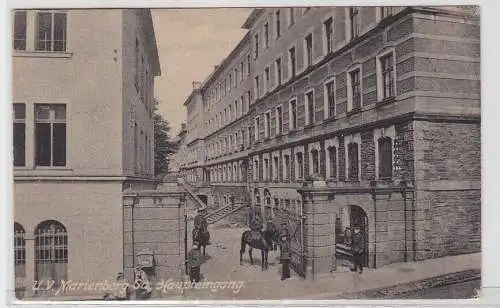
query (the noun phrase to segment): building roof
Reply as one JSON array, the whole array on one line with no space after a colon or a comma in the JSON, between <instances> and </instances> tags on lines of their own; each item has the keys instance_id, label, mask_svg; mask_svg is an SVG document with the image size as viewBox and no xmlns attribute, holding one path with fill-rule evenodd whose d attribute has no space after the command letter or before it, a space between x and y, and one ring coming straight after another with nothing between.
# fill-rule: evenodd
<instances>
[{"instance_id":1,"label":"building roof","mask_svg":"<svg viewBox=\"0 0 500 308\"><path fill-rule=\"evenodd\" d=\"M251 12L249 16L246 20L242 26L242 28L247 29L251 29L251 28L254 24L258 18L264 11L264 9L260 8L256 8Z\"/></svg>"}]
</instances>

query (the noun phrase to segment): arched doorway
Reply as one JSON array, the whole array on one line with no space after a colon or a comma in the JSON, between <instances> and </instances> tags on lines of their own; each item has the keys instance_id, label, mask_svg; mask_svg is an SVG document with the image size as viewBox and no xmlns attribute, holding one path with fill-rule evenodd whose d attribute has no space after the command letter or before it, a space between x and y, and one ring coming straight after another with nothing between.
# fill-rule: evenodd
<instances>
[{"instance_id":1,"label":"arched doorway","mask_svg":"<svg viewBox=\"0 0 500 308\"><path fill-rule=\"evenodd\" d=\"M63 280L67 280L68 266L68 240L66 228L59 222L54 220L48 220L39 224L35 231L35 281L41 281L54 280L56 287Z\"/></svg>"},{"instance_id":2,"label":"arched doorway","mask_svg":"<svg viewBox=\"0 0 500 308\"><path fill-rule=\"evenodd\" d=\"M351 240L352 234L354 227L359 227L364 236L365 242L364 247L365 245L363 260L363 267L369 267L368 233L369 229L367 213L364 211L362 207L355 205L346 205L340 209L340 214L336 222L336 244L342 244L351 245Z\"/></svg>"}]
</instances>

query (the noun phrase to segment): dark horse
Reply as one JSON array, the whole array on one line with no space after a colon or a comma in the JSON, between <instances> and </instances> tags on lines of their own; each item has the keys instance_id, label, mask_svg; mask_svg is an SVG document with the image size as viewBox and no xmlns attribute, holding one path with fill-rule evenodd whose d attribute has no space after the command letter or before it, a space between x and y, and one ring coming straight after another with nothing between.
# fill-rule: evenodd
<instances>
[{"instance_id":1,"label":"dark horse","mask_svg":"<svg viewBox=\"0 0 500 308\"><path fill-rule=\"evenodd\" d=\"M242 257L245 251L245 248L248 244L249 248L248 251L250 260L250 264L253 265L253 261L252 250L253 248L261 250L261 265L263 270L268 268L268 252L273 249L273 239L276 235L277 230L273 230L255 231L248 230L242 233L241 239L240 260L240 264L241 266L243 261ZM260 236L258 239L254 239L252 232L260 232Z\"/></svg>"},{"instance_id":2,"label":"dark horse","mask_svg":"<svg viewBox=\"0 0 500 308\"><path fill-rule=\"evenodd\" d=\"M208 231L202 232L203 231L199 228L193 228L192 233L192 235L193 243L198 242L200 246L200 250L202 248L203 257L205 258L206 256L206 247L208 244L210 238L210 234Z\"/></svg>"}]
</instances>

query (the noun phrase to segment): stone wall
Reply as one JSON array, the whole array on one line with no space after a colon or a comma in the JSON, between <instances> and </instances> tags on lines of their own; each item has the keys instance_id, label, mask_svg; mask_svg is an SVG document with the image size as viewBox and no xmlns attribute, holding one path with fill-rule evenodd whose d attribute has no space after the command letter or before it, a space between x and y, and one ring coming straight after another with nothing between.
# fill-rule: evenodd
<instances>
[{"instance_id":1,"label":"stone wall","mask_svg":"<svg viewBox=\"0 0 500 308\"><path fill-rule=\"evenodd\" d=\"M154 255L155 263L154 271L149 273L152 282L170 279L180 280L184 279L184 262L185 258L184 245L184 234L185 230L184 217L184 193L176 184L173 184L163 191L142 191L138 192L130 191L124 194L124 211L123 215L124 233L123 247L124 273L129 282L134 280L133 268L138 264L137 254L148 250ZM153 293L154 298L163 295Z\"/></svg>"}]
</instances>

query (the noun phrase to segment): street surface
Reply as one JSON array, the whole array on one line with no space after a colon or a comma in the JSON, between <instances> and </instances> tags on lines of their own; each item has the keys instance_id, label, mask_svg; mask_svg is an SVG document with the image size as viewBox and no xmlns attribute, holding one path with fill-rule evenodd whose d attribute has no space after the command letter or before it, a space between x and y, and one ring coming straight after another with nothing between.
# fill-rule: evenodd
<instances>
[{"instance_id":1,"label":"street surface","mask_svg":"<svg viewBox=\"0 0 500 308\"><path fill-rule=\"evenodd\" d=\"M476 295L475 292L480 289L481 280L471 280L473 281L468 281L445 286L438 287L404 294L397 297L399 299L457 299L472 298Z\"/></svg>"}]
</instances>

